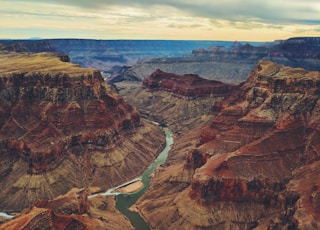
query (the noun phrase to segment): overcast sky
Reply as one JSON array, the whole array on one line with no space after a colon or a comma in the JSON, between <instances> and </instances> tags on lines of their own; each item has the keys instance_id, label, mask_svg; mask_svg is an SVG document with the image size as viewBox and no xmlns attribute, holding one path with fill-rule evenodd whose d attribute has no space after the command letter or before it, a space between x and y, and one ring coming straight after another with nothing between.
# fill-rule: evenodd
<instances>
[{"instance_id":1,"label":"overcast sky","mask_svg":"<svg viewBox=\"0 0 320 230\"><path fill-rule=\"evenodd\" d=\"M0 0L0 38L29 38L33 37L50 38L82 38L105 39L174 39L197 40L213 40L268 41L298 36L320 36L320 0L182 0L66 0Z\"/></svg>"}]
</instances>

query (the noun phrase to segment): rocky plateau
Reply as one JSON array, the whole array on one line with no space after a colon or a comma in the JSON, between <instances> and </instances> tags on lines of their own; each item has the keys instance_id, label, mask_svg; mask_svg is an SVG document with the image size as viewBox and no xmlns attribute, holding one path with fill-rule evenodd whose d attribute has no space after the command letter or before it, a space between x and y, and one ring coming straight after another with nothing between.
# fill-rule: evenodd
<instances>
[{"instance_id":1,"label":"rocky plateau","mask_svg":"<svg viewBox=\"0 0 320 230\"><path fill-rule=\"evenodd\" d=\"M320 187L319 172L320 134L319 125L320 99L320 72L311 72L301 68L292 68L262 59L249 74L246 81L239 85L240 89L235 91L225 98L211 105L215 112L211 121L201 128L198 127L177 135L173 149L165 166L158 170L147 193L134 206L150 224L153 229L320 229L320 210L319 201Z\"/></svg>"}]
</instances>

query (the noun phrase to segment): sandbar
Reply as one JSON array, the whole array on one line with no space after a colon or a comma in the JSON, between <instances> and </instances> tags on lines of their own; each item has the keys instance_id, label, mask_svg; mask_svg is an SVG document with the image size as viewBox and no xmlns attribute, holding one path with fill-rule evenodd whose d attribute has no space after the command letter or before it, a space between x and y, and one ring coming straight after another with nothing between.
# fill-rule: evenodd
<instances>
[{"instance_id":1,"label":"sandbar","mask_svg":"<svg viewBox=\"0 0 320 230\"><path fill-rule=\"evenodd\" d=\"M133 193L138 191L144 187L144 185L142 181L140 180L135 182L134 182L126 186L120 188L116 190L116 192L127 193Z\"/></svg>"}]
</instances>

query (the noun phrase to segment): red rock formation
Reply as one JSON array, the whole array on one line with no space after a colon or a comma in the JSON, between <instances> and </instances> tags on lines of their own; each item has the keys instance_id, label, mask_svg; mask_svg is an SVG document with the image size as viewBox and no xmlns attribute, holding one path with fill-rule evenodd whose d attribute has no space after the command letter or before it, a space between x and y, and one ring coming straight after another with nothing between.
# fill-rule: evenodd
<instances>
[{"instance_id":1,"label":"red rock formation","mask_svg":"<svg viewBox=\"0 0 320 230\"><path fill-rule=\"evenodd\" d=\"M54 55L46 53L32 54L15 54L7 53L0 56L0 141L1 157L0 182L2 189L0 193L0 210L18 211L27 207L38 199L51 199L66 192L73 187L99 186L104 189L117 184L140 173L147 164L152 160L164 141L163 135L153 127L140 121L140 117L137 111L119 96L110 86L106 84L98 71L93 69L84 69L70 63L67 57ZM152 134L145 136L152 130Z\"/></svg>"},{"instance_id":2,"label":"red rock formation","mask_svg":"<svg viewBox=\"0 0 320 230\"><path fill-rule=\"evenodd\" d=\"M180 226L192 229L250 229L256 227L260 229L318 229L320 221L319 214L319 177L317 168L320 158L320 146L318 142L320 137L319 120L320 102L319 104L320 73L286 67L267 61L260 61L241 87L241 91L216 105L222 111L214 118L210 124L202 129L197 147L189 151L186 160L182 163L175 162L175 167L169 162L170 166L156 177L149 193L156 194L162 194L161 200L167 208L166 216L160 214L165 220L158 222L155 213L162 213L161 208L153 210L148 203L148 193L145 200L139 201L138 208L151 223L154 228L174 229ZM187 172L194 172L191 180L181 180ZM181 190L173 189L187 186L189 182L191 186ZM170 191L170 195L166 195L165 191ZM176 171L170 171L173 167Z\"/></svg>"},{"instance_id":3,"label":"red rock formation","mask_svg":"<svg viewBox=\"0 0 320 230\"><path fill-rule=\"evenodd\" d=\"M229 95L234 86L217 81L204 79L199 77L198 75L192 74L186 74L182 76L171 73L164 72L158 69L147 78L143 79L143 85L150 89L158 89L166 91L176 93L174 94L181 95L191 97L204 97L210 95L220 96L223 95Z\"/></svg>"},{"instance_id":4,"label":"red rock formation","mask_svg":"<svg viewBox=\"0 0 320 230\"><path fill-rule=\"evenodd\" d=\"M211 119L213 114L217 114L221 109L220 101L233 94L239 91L239 87L234 85L222 83L217 81L207 80L191 74L187 75L177 75L157 70L143 81L143 87L139 84L129 83L124 82L116 84L120 93L129 103L137 108L142 115L160 123L169 126L177 132L181 132L198 126Z\"/></svg>"},{"instance_id":5,"label":"red rock formation","mask_svg":"<svg viewBox=\"0 0 320 230\"><path fill-rule=\"evenodd\" d=\"M0 131L0 137L7 152L25 158L29 165L29 169L30 173L38 173L45 172L52 161L57 160L63 156L66 148L85 145L92 143L99 143L100 146L104 146L111 140L107 140L121 130L130 130L139 125L140 120L137 112L127 103L120 97L113 93L109 87L104 84L99 72L94 70L84 70L76 76L70 76L70 73L65 73L35 72L35 70L25 73L25 70L18 67L16 71L12 73L1 77L1 93L10 97L1 97L3 104L12 105L8 108L6 108L7 116L1 119L2 127ZM104 134L107 129L112 129L112 133L108 135ZM9 94L13 91L13 95Z\"/></svg>"},{"instance_id":6,"label":"red rock formation","mask_svg":"<svg viewBox=\"0 0 320 230\"><path fill-rule=\"evenodd\" d=\"M203 205L213 204L220 201L247 202L257 202L272 207L286 208L296 201L298 194L294 195L285 190L288 181L294 177L294 170L299 168L319 158L318 151L318 145L314 143L319 134L314 123L319 121L318 116L317 102L319 98L320 76L319 72L308 72L304 70L287 68L270 62L261 61L250 75L246 83L242 86L243 96L224 109L202 133L201 138L202 145L198 151L209 151L212 157L206 161L205 165L197 170L193 177L190 194L191 198Z\"/></svg>"}]
</instances>

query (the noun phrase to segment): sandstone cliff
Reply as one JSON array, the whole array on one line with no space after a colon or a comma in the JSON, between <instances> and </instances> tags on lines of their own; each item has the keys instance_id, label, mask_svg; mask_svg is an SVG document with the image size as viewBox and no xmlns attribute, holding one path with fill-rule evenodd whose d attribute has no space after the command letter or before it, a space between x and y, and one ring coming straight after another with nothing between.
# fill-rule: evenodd
<instances>
[{"instance_id":1,"label":"sandstone cliff","mask_svg":"<svg viewBox=\"0 0 320 230\"><path fill-rule=\"evenodd\" d=\"M74 187L98 187L103 190L140 174L144 169L155 157L164 142L164 135L160 129L141 120L137 111L125 101L108 85L104 81L99 71L92 69L84 69L70 63L68 57L64 55L55 55L47 53L30 54L2 53L0 57L0 161L0 211L20 211L39 199L52 199L67 192Z\"/></svg>"},{"instance_id":2,"label":"sandstone cliff","mask_svg":"<svg viewBox=\"0 0 320 230\"><path fill-rule=\"evenodd\" d=\"M164 72L160 70L157 70L143 81L142 85L138 84L125 82L116 84L120 94L132 105L136 107L142 115L160 123L169 126L177 132L190 129L201 125L211 119L216 109L215 104L239 90L238 86L233 85L211 80L207 80L193 74L179 75Z\"/></svg>"},{"instance_id":3,"label":"sandstone cliff","mask_svg":"<svg viewBox=\"0 0 320 230\"><path fill-rule=\"evenodd\" d=\"M176 140L172 154L165 168L156 174L150 189L144 197L138 201L137 207L154 229L241 229L318 229L320 221L319 196L319 138L319 111L320 73L286 67L267 61L260 61L254 70L250 73L246 82L241 85L241 91L218 104L221 111L208 125L198 132L199 138L195 142L196 130L191 131ZM189 139L188 135L193 137Z\"/></svg>"}]
</instances>

